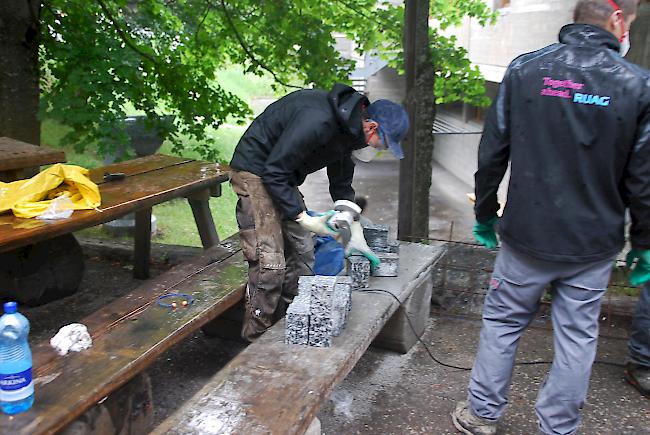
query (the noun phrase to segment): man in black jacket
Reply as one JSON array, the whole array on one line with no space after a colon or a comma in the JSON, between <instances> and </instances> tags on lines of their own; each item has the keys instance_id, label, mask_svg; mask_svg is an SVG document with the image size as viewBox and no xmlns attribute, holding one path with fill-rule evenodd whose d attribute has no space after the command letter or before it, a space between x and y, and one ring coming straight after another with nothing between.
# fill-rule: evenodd
<instances>
[{"instance_id":1,"label":"man in black jacket","mask_svg":"<svg viewBox=\"0 0 650 435\"><path fill-rule=\"evenodd\" d=\"M330 184L329 191L332 199L354 201L355 193L351 185L354 171L353 154L364 160L379 149L389 149L398 158L403 158L400 142L406 134L408 127L408 116L402 107L387 100L379 100L370 104L366 97L349 86L338 84L329 92L318 90L303 90L291 93L271 105L255 119L238 143L230 165L232 169L231 183L239 198L236 211L243 254L249 264L248 282L246 292L246 306L242 336L249 341L254 340L284 314L286 307L297 293L298 276L311 275L314 259L311 232L322 235L335 233L327 224L330 212L316 217L308 214L298 188L310 173L326 168Z\"/></svg>"},{"instance_id":2,"label":"man in black jacket","mask_svg":"<svg viewBox=\"0 0 650 435\"><path fill-rule=\"evenodd\" d=\"M496 248L497 190L510 161L511 170L506 207L498 227L502 245L496 261L485 302L480 342L468 391L468 401L459 403L451 417L459 430L468 434L493 434L505 408L518 341L538 309L543 293L549 284L553 291L552 311L555 357L549 373L540 391L536 407L541 434L573 434L578 427L596 351L601 298L606 289L615 258L624 245L624 213L628 206L632 215L631 240L633 248L642 253L650 249L650 72L625 61L621 55L627 45L628 32L637 10L637 0L579 0L572 23L560 31L560 42L517 58L509 66L487 119L480 146L475 181L476 197L474 234L480 243Z\"/></svg>"}]
</instances>

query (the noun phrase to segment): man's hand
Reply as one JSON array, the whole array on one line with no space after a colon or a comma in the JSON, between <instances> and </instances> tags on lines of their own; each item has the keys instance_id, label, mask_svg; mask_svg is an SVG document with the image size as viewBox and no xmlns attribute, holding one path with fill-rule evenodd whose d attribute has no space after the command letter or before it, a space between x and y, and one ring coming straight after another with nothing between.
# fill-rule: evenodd
<instances>
[{"instance_id":1,"label":"man's hand","mask_svg":"<svg viewBox=\"0 0 650 435\"><path fill-rule=\"evenodd\" d=\"M301 227L320 236L324 236L328 235L333 236L337 235L336 231L329 226L327 222L335 212L330 210L325 213L319 214L316 216L311 216L305 212L300 213L295 220Z\"/></svg>"},{"instance_id":2,"label":"man's hand","mask_svg":"<svg viewBox=\"0 0 650 435\"><path fill-rule=\"evenodd\" d=\"M627 254L626 261L627 266L632 270L629 276L629 282L633 285L638 286L650 281L650 250L643 250L633 249ZM635 260L636 264L634 266Z\"/></svg>"},{"instance_id":3,"label":"man's hand","mask_svg":"<svg viewBox=\"0 0 650 435\"><path fill-rule=\"evenodd\" d=\"M482 245L489 249L494 249L498 246L498 242L494 227L497 220L496 216L482 223L477 220L474 225L473 229L473 233L476 240Z\"/></svg>"},{"instance_id":4,"label":"man's hand","mask_svg":"<svg viewBox=\"0 0 650 435\"><path fill-rule=\"evenodd\" d=\"M370 261L371 269L375 269L381 262L377 255L369 248L363 234L363 229L359 221L354 221L350 227L351 238L346 247L345 252L346 257L355 254L360 254L366 257Z\"/></svg>"}]
</instances>

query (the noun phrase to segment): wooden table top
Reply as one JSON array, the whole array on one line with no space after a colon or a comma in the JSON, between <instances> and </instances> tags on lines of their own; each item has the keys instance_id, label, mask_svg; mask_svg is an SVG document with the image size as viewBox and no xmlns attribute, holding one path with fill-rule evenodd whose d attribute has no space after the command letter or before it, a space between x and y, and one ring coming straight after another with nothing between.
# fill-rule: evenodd
<instances>
[{"instance_id":1,"label":"wooden table top","mask_svg":"<svg viewBox=\"0 0 650 435\"><path fill-rule=\"evenodd\" d=\"M153 155L90 170L90 178L99 185L102 203L97 210L76 210L70 218L56 221L47 221L36 219L21 219L9 214L0 214L0 252L5 252L41 241L113 220L128 213L151 207L174 198L183 197L192 193L229 180L230 168L226 165L163 155ZM104 172L121 172L127 174L125 179L116 181L104 182L103 177Z\"/></svg>"},{"instance_id":2,"label":"wooden table top","mask_svg":"<svg viewBox=\"0 0 650 435\"><path fill-rule=\"evenodd\" d=\"M6 137L0 137L0 171L11 171L40 166L43 165L66 162L66 157L63 151L53 149L42 146L37 146Z\"/></svg>"}]
</instances>

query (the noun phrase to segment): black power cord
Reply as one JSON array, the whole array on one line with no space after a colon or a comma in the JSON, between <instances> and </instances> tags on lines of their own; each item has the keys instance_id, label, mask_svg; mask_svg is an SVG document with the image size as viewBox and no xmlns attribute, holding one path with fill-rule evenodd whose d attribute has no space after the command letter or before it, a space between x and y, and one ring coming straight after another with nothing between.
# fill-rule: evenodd
<instances>
[{"instance_id":1,"label":"black power cord","mask_svg":"<svg viewBox=\"0 0 650 435\"><path fill-rule=\"evenodd\" d=\"M428 346L420 337L412 323L410 318L406 312L404 314L411 330L418 341L424 348L432 360L438 364L445 367L465 371L471 371L472 368L456 366L452 364L445 363L436 358L431 351ZM384 293L389 295L398 302L399 306L402 306L402 302L392 292L385 290L384 289L372 289L361 289L357 291L372 293ZM522 362L516 362L515 366L546 365L552 364L552 361L526 361ZM598 364L624 368L625 364L596 360L593 364Z\"/></svg>"}]
</instances>

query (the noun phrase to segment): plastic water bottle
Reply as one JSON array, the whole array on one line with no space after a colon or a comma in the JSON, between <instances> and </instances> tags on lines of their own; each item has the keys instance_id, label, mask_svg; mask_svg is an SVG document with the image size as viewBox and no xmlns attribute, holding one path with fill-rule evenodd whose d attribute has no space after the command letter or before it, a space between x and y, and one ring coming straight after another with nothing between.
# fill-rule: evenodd
<instances>
[{"instance_id":1,"label":"plastic water bottle","mask_svg":"<svg viewBox=\"0 0 650 435\"><path fill-rule=\"evenodd\" d=\"M4 314L0 318L0 407L5 414L16 414L27 410L32 406L34 399L34 385L32 379L32 357L28 342L29 322L23 315L17 312L17 303L8 301L4 306Z\"/></svg>"}]
</instances>

